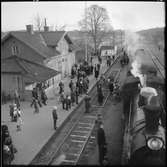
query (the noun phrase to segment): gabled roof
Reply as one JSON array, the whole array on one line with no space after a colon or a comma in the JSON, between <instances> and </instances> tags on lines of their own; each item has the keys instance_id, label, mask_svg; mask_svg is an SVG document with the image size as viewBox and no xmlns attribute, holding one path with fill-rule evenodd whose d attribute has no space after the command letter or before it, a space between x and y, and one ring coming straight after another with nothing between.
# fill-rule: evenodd
<instances>
[{"instance_id":1,"label":"gabled roof","mask_svg":"<svg viewBox=\"0 0 167 167\"><path fill-rule=\"evenodd\" d=\"M46 43L43 37L39 32L35 32L32 34L31 34L27 32L15 31L11 31L9 34L4 37L1 41L2 43L11 36L15 37L17 39L25 44L34 50L43 57L46 58L51 57L55 54L54 53L51 49L48 48Z\"/></svg>"},{"instance_id":2,"label":"gabled roof","mask_svg":"<svg viewBox=\"0 0 167 167\"><path fill-rule=\"evenodd\" d=\"M45 81L60 73L60 72L57 71L40 64L26 60L16 56L14 56L6 59L2 60L1 65L1 73L18 73L23 74L23 76L27 78L27 80L29 83Z\"/></svg>"},{"instance_id":3,"label":"gabled roof","mask_svg":"<svg viewBox=\"0 0 167 167\"><path fill-rule=\"evenodd\" d=\"M54 54L59 55L60 53L60 52L49 47L56 47L58 42L64 37L69 44L72 45L69 47L74 48L73 43L68 35L65 31L54 31L42 32L34 31L33 34L28 33L30 32L24 31L11 31L5 36L1 39L1 43L4 43L8 38L12 36L16 38L18 40L22 42L31 48L43 57L46 58L51 57L56 55Z\"/></svg>"},{"instance_id":4,"label":"gabled roof","mask_svg":"<svg viewBox=\"0 0 167 167\"><path fill-rule=\"evenodd\" d=\"M65 31L51 31L47 32L40 32L43 37L45 41L48 46L56 46L57 44L63 36L65 33Z\"/></svg>"}]
</instances>

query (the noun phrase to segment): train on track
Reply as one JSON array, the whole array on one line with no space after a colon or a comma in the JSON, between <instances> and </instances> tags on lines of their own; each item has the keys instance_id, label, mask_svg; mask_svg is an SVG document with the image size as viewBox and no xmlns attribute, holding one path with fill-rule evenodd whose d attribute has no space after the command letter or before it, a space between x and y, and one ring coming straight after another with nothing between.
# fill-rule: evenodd
<instances>
[{"instance_id":1,"label":"train on track","mask_svg":"<svg viewBox=\"0 0 167 167\"><path fill-rule=\"evenodd\" d=\"M135 165L165 165L165 158L166 146L165 142L166 138L165 135L166 127L165 94L164 96L165 88L165 81L161 78L157 76L157 69L154 68L156 67L150 66L145 65L141 67L142 72L146 77L145 83L145 87L142 87L140 83L140 79L133 76L130 71L127 73L127 77L125 82L121 89L123 100L124 113L125 123L124 148L124 159L124 164Z\"/></svg>"}]
</instances>

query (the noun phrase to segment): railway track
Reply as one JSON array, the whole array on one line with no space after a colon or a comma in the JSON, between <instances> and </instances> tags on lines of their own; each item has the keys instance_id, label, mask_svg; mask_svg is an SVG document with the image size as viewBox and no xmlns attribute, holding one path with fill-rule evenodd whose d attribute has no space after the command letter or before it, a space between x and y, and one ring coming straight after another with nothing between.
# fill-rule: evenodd
<instances>
[{"instance_id":1,"label":"railway track","mask_svg":"<svg viewBox=\"0 0 167 167\"><path fill-rule=\"evenodd\" d=\"M152 52L154 51L150 51L152 50L147 47L146 49L148 53L151 58L152 61L158 70L163 79L165 79L165 66L160 60L158 56L155 56L157 55Z\"/></svg>"},{"instance_id":2,"label":"railway track","mask_svg":"<svg viewBox=\"0 0 167 167\"><path fill-rule=\"evenodd\" d=\"M61 133L57 134L55 133L35 157L31 162L30 165L60 165L58 164L67 165L76 165L78 162L88 142L91 137L91 135L95 126L95 122L97 118L97 115L106 102L109 95L109 92L104 89L104 97L105 97L103 105L101 106L98 105L96 95L97 94L96 89L96 83L92 89L89 93L91 97L91 101L92 107L92 111L89 113L84 113L85 109L84 100L83 102L82 100L73 113L73 114L69 120L64 126L61 130ZM113 71L112 70L112 66L103 74L107 77L112 74L114 78L118 76L119 70ZM113 64L114 65L117 61L119 59L117 56L117 58Z\"/></svg>"}]
</instances>

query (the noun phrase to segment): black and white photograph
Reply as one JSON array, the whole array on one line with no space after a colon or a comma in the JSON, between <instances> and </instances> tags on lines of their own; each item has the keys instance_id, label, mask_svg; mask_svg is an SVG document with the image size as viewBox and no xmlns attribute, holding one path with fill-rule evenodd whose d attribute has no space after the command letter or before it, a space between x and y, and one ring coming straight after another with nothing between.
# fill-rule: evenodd
<instances>
[{"instance_id":1,"label":"black and white photograph","mask_svg":"<svg viewBox=\"0 0 167 167\"><path fill-rule=\"evenodd\" d=\"M3 165L44 165L51 166L68 165L72 166L81 165L95 165L99 166L106 165L112 166L116 165L123 166L127 165L134 166L150 166L154 165L161 166L166 166L166 115L165 72L165 1L159 1L36 1L14 1L1 2L1 123L2 155L1 161Z\"/></svg>"}]
</instances>

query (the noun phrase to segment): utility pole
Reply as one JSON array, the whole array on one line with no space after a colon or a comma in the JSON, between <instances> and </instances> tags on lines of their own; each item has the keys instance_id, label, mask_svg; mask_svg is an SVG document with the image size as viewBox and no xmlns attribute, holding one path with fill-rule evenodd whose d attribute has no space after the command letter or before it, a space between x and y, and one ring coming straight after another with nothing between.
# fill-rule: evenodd
<instances>
[{"instance_id":1,"label":"utility pole","mask_svg":"<svg viewBox=\"0 0 167 167\"><path fill-rule=\"evenodd\" d=\"M85 23L86 21L85 25L86 23L85 27L86 31L85 29L85 60L88 61L87 48L87 1L85 1Z\"/></svg>"}]
</instances>

